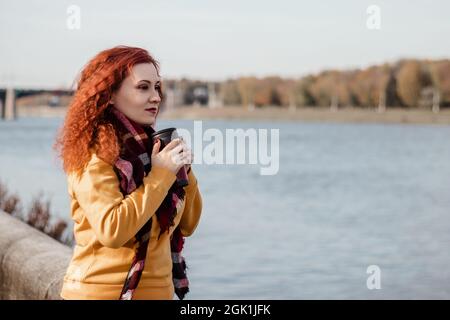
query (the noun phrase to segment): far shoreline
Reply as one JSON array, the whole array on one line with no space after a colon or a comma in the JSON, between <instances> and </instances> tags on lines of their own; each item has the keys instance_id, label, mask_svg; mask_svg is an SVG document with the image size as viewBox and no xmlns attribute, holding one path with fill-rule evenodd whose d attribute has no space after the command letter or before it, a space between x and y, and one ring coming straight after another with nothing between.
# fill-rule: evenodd
<instances>
[{"instance_id":1,"label":"far shoreline","mask_svg":"<svg viewBox=\"0 0 450 320\"><path fill-rule=\"evenodd\" d=\"M159 116L161 120L237 120L262 121L316 122L349 123L386 123L409 124L421 124L450 125L450 109L443 109L439 113L435 113L430 110L418 109L392 108L388 108L383 112L377 112L375 108L369 109L347 107L336 110L332 110L328 107L299 107L294 110L284 107L268 107L256 108L252 110L239 106L229 106L218 108L211 108L200 106L183 106L175 109L162 110ZM64 117L68 107L35 106L31 107L18 106L17 111L18 117Z\"/></svg>"},{"instance_id":2,"label":"far shoreline","mask_svg":"<svg viewBox=\"0 0 450 320\"><path fill-rule=\"evenodd\" d=\"M379 112L375 109L364 109L348 107L336 110L332 110L327 107L300 107L294 110L284 107L270 107L256 108L251 111L243 107L225 107L212 109L199 106L188 106L170 110L165 110L160 115L160 119L167 120L179 119L200 120L239 120L264 121L316 122L351 123L386 123L409 124L427 124L450 125L450 109L446 109L442 110L438 113L434 113L430 110L395 108L388 108L383 112Z\"/></svg>"}]
</instances>

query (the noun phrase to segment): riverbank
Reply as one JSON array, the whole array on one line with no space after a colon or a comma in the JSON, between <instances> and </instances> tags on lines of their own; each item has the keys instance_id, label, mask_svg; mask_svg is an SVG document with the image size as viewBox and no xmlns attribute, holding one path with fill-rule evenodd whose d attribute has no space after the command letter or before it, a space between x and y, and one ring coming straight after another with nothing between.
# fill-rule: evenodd
<instances>
[{"instance_id":1,"label":"riverbank","mask_svg":"<svg viewBox=\"0 0 450 320\"><path fill-rule=\"evenodd\" d=\"M273 107L257 108L251 111L242 107L228 107L213 109L198 107L185 107L172 110L167 110L161 114L161 119L224 119L233 120L237 119L241 120L288 121L323 122L377 123L400 123L423 124L433 124L450 125L450 110L443 110L438 113L434 113L429 110L412 110L396 108L387 110L380 113L373 109L345 108L333 111L328 108L312 107L293 110L286 108Z\"/></svg>"},{"instance_id":2,"label":"riverbank","mask_svg":"<svg viewBox=\"0 0 450 320\"><path fill-rule=\"evenodd\" d=\"M295 110L291 110L287 108L275 107L256 108L252 111L242 107L227 107L211 109L205 107L193 106L188 106L175 109L161 111L160 119L180 119L203 120L213 119L236 120L285 121L328 122L361 123L398 123L450 125L450 109L446 109L442 110L438 113L434 113L429 110L390 108L383 112L379 113L375 109L343 108L333 112L330 108L317 107L299 108ZM19 117L23 116L38 117L64 117L67 107L34 106L36 107L18 107L18 113Z\"/></svg>"}]
</instances>

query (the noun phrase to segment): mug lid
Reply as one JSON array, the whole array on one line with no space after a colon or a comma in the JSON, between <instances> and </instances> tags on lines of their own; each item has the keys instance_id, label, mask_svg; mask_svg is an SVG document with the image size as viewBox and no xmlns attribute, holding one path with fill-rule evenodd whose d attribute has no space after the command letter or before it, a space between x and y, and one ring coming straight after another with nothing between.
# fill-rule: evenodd
<instances>
[{"instance_id":1,"label":"mug lid","mask_svg":"<svg viewBox=\"0 0 450 320\"><path fill-rule=\"evenodd\" d=\"M163 133L175 131L177 129L173 127L169 128L168 128L160 130L151 134L152 139L155 136L159 135Z\"/></svg>"}]
</instances>

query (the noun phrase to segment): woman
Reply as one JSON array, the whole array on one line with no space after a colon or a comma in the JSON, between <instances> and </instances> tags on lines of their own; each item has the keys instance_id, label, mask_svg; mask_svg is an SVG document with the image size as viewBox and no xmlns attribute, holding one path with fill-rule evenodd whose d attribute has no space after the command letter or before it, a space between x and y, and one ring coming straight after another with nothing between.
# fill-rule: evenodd
<instances>
[{"instance_id":1,"label":"woman","mask_svg":"<svg viewBox=\"0 0 450 320\"><path fill-rule=\"evenodd\" d=\"M61 294L62 299L173 299L174 292L181 300L189 289L185 261L181 254L185 237L190 236L197 227L202 209L202 200L194 174L190 166L192 162L192 152L181 139L175 139L160 151L161 141L154 144L149 137L155 130L156 119L163 96L158 64L145 49L122 46L99 52L82 71L74 97L69 107L64 124L55 144L68 177L68 191L71 198L71 214L74 224L75 249L65 276ZM183 187L177 183L176 174L184 165L188 173L188 185Z\"/></svg>"}]
</instances>

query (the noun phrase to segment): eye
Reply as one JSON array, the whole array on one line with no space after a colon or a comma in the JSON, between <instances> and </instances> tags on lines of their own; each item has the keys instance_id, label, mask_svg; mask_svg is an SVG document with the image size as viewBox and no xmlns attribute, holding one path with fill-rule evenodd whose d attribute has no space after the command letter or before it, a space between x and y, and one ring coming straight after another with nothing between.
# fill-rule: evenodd
<instances>
[{"instance_id":1,"label":"eye","mask_svg":"<svg viewBox=\"0 0 450 320\"><path fill-rule=\"evenodd\" d=\"M147 90L148 88L148 86L146 85L145 85L138 86L138 89L143 90Z\"/></svg>"},{"instance_id":2,"label":"eye","mask_svg":"<svg viewBox=\"0 0 450 320\"><path fill-rule=\"evenodd\" d=\"M160 85L156 85L155 88L157 90L159 90L161 88Z\"/></svg>"}]
</instances>

